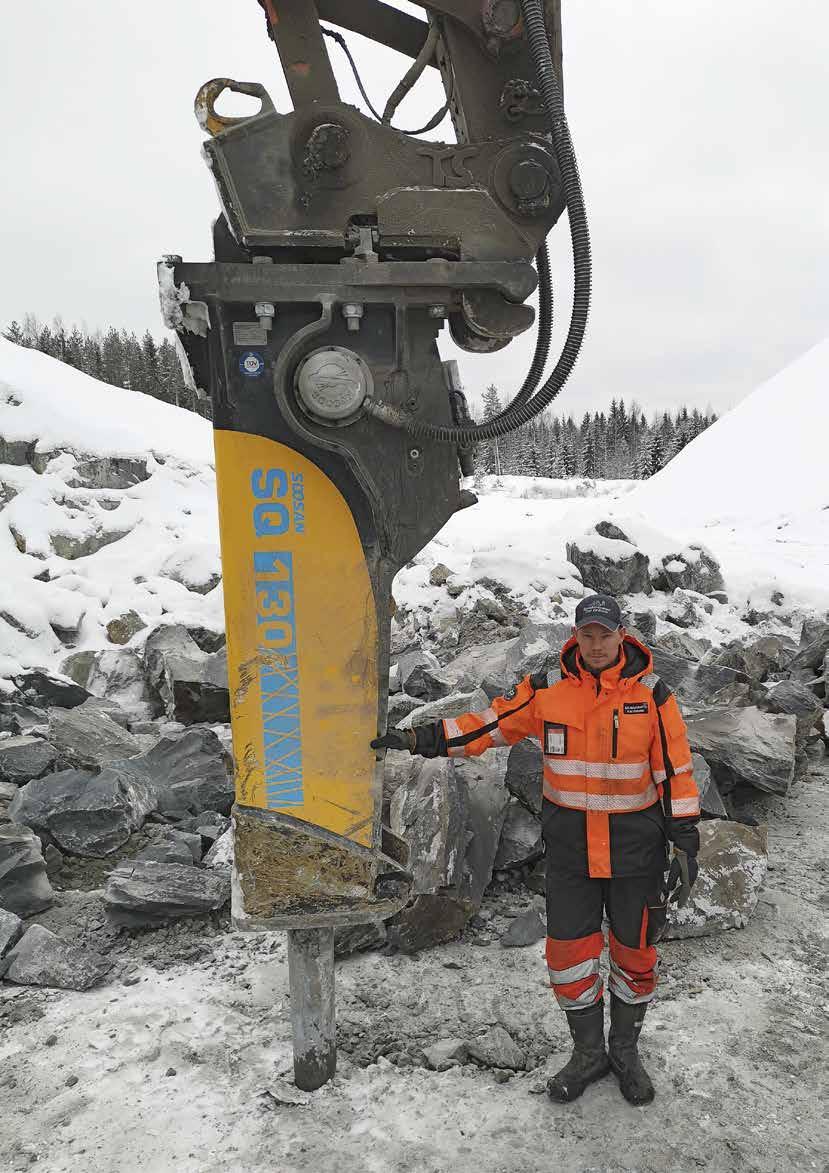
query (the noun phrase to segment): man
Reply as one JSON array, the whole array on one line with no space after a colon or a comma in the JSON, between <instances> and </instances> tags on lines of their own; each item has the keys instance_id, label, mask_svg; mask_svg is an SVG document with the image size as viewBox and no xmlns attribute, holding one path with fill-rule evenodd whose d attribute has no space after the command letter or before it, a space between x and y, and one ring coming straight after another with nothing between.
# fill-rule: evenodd
<instances>
[{"instance_id":1,"label":"man","mask_svg":"<svg viewBox=\"0 0 829 1173\"><path fill-rule=\"evenodd\" d=\"M658 965L655 946L664 931L668 898L684 903L697 874L699 800L684 723L673 694L654 672L650 650L626 632L617 600L602 594L583 599L576 608L574 633L561 651L561 679L545 672L533 673L483 711L406 730L392 729L371 743L374 748L406 749L427 757L473 755L529 737L541 743L544 763L542 821L546 851L547 959L552 989L566 1015L574 1046L570 1062L547 1083L549 1097L560 1102L575 1100L590 1083L614 1070L625 1099L638 1106L652 1101L655 1091L636 1049L646 1008L654 994ZM610 1032L605 1050L603 985L599 970L604 910L610 923Z\"/></svg>"}]
</instances>

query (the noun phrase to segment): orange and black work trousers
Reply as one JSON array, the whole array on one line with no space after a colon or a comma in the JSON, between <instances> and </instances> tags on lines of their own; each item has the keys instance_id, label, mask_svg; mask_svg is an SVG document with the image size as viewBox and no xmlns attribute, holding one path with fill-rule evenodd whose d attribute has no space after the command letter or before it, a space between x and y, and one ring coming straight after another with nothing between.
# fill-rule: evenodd
<instances>
[{"instance_id":1,"label":"orange and black work trousers","mask_svg":"<svg viewBox=\"0 0 829 1173\"><path fill-rule=\"evenodd\" d=\"M546 953L551 985L560 1006L564 1011L586 1009L603 996L603 985L599 964L604 942L602 923L605 910L609 921L610 974L608 984L612 993L626 1003L645 1003L653 998L657 979L658 961L655 945L665 931L666 907L662 870L649 875L599 879L553 870L548 859L546 883L547 929Z\"/></svg>"}]
</instances>

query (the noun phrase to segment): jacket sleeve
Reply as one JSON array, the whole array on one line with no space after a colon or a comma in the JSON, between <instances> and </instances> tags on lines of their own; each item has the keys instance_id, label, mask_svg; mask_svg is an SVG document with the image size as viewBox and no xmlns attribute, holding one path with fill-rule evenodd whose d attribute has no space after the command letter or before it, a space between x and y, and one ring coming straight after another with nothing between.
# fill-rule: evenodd
<instances>
[{"instance_id":1,"label":"jacket sleeve","mask_svg":"<svg viewBox=\"0 0 829 1173\"><path fill-rule=\"evenodd\" d=\"M665 812L670 815L669 833L673 843L693 855L698 851L699 838L696 826L700 816L700 798L693 772L692 756L686 733L686 727L675 697L663 681L659 679L653 691L656 714L654 734L651 741L650 762L654 779L663 791L670 774L670 809Z\"/></svg>"},{"instance_id":2,"label":"jacket sleeve","mask_svg":"<svg viewBox=\"0 0 829 1173\"><path fill-rule=\"evenodd\" d=\"M523 678L510 695L495 698L484 711L468 713L432 724L415 727L416 753L427 757L448 756L452 757L477 756L494 747L511 745L526 737L537 733L537 719L534 702L538 688L547 686L547 673L537 673Z\"/></svg>"}]
</instances>

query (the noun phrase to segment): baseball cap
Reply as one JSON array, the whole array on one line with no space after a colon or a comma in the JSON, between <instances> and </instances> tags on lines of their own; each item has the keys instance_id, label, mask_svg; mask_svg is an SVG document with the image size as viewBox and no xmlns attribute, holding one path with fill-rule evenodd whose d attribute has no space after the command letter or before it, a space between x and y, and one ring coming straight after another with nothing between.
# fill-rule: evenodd
<instances>
[{"instance_id":1,"label":"baseball cap","mask_svg":"<svg viewBox=\"0 0 829 1173\"><path fill-rule=\"evenodd\" d=\"M582 599L577 606L575 614L575 627L580 628L591 623L598 623L610 630L617 630L622 624L622 614L618 602L611 596L604 594L596 594Z\"/></svg>"}]
</instances>

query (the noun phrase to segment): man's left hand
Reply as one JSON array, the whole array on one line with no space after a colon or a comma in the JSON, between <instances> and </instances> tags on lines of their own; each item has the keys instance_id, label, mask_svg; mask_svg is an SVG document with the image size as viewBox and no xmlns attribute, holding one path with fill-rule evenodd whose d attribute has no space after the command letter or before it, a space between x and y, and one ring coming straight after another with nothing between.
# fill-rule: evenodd
<instances>
[{"instance_id":1,"label":"man's left hand","mask_svg":"<svg viewBox=\"0 0 829 1173\"><path fill-rule=\"evenodd\" d=\"M675 847L667 879L668 898L671 903L676 903L678 908L682 908L686 905L699 871L696 855L689 855Z\"/></svg>"}]
</instances>

